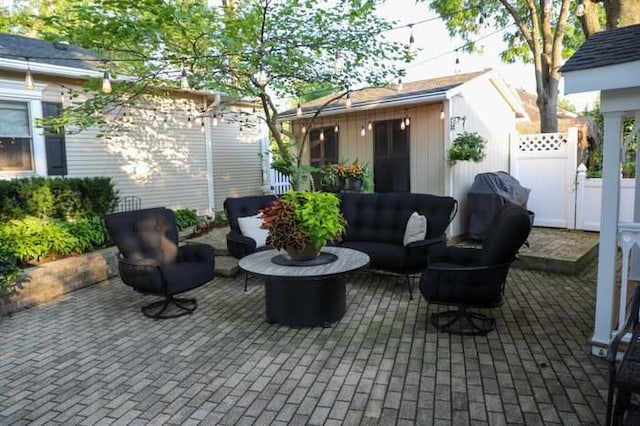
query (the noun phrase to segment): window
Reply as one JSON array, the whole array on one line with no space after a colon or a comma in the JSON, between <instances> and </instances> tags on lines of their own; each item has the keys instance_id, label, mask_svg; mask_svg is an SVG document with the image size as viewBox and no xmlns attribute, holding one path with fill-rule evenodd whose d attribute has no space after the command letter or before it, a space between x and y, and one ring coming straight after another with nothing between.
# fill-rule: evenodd
<instances>
[{"instance_id":1,"label":"window","mask_svg":"<svg viewBox=\"0 0 640 426\"><path fill-rule=\"evenodd\" d=\"M0 100L0 171L29 171L33 170L32 156L32 142L29 109L29 104L25 102L4 101Z\"/></svg>"},{"instance_id":2,"label":"window","mask_svg":"<svg viewBox=\"0 0 640 426\"><path fill-rule=\"evenodd\" d=\"M310 135L310 165L316 167L321 167L326 164L337 164L339 152L338 149L338 133L334 131L334 127L326 127L324 128L311 130ZM312 173L315 187L320 189L321 185L322 175L319 173ZM323 132L323 138L319 137Z\"/></svg>"}]
</instances>

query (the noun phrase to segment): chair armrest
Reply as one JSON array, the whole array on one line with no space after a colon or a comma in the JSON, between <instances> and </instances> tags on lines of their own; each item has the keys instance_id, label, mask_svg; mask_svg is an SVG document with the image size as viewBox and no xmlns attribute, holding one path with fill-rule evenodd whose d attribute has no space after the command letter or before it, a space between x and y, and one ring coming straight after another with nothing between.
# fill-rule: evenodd
<instances>
[{"instance_id":1,"label":"chair armrest","mask_svg":"<svg viewBox=\"0 0 640 426\"><path fill-rule=\"evenodd\" d=\"M442 235L437 237L433 238L416 241L409 244L405 246L406 248L410 249L418 247L423 247L432 245L446 241L446 235Z\"/></svg>"},{"instance_id":2,"label":"chair armrest","mask_svg":"<svg viewBox=\"0 0 640 426\"><path fill-rule=\"evenodd\" d=\"M120 254L118 258L118 262L128 267L135 268L160 268L160 263L155 259L148 258L138 259L133 260L124 257Z\"/></svg>"},{"instance_id":3,"label":"chair armrest","mask_svg":"<svg viewBox=\"0 0 640 426\"><path fill-rule=\"evenodd\" d=\"M194 243L190 242L178 248L178 259L181 261L186 261L204 263L213 263L215 260L215 248L211 245L199 243Z\"/></svg>"},{"instance_id":4,"label":"chair armrest","mask_svg":"<svg viewBox=\"0 0 640 426\"><path fill-rule=\"evenodd\" d=\"M625 323L612 340L607 351L606 358L608 362L615 364L617 356L618 348L624 336L629 330L633 330L638 322L640 303L640 285L634 289L632 297L631 306Z\"/></svg>"},{"instance_id":5,"label":"chair armrest","mask_svg":"<svg viewBox=\"0 0 640 426\"><path fill-rule=\"evenodd\" d=\"M226 235L227 246L232 255L238 259L246 256L256 251L256 242L251 238L247 237L236 231L232 230Z\"/></svg>"}]
</instances>

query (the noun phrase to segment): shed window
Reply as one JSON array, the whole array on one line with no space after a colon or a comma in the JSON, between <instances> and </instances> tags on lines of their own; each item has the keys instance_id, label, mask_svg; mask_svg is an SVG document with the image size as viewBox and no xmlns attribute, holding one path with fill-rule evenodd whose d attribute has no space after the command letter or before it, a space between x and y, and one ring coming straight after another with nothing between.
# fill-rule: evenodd
<instances>
[{"instance_id":1,"label":"shed window","mask_svg":"<svg viewBox=\"0 0 640 426\"><path fill-rule=\"evenodd\" d=\"M32 150L32 139L29 112L29 106L27 102L22 102L4 101L0 100L0 171L29 171L33 170Z\"/></svg>"}]
</instances>

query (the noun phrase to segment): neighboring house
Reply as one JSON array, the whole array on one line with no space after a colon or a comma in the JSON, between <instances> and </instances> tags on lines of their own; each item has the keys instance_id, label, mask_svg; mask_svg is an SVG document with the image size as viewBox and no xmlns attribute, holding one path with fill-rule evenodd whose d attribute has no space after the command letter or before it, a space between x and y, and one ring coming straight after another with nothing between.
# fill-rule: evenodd
<instances>
[{"instance_id":1,"label":"neighboring house","mask_svg":"<svg viewBox=\"0 0 640 426\"><path fill-rule=\"evenodd\" d=\"M374 172L375 192L404 192L427 193L452 196L460 202L460 211L450 229L452 237L464 234L467 225L466 196L476 174L488 171L509 170L509 142L516 129L516 119L526 115L517 97L500 76L493 69L405 83L401 87L369 88L350 92L351 106L347 106L345 97L331 103L311 122L313 116L334 94L301 105L304 112L299 117L294 109L281 114L281 120L291 122L293 133L301 141L303 125L309 134L310 143L304 159L314 165L357 160L369 163ZM447 150L455 136L464 131L477 132L487 140L487 157L481 163L459 162L451 167L446 160ZM400 127L404 120L405 128Z\"/></svg>"},{"instance_id":2,"label":"neighboring house","mask_svg":"<svg viewBox=\"0 0 640 426\"><path fill-rule=\"evenodd\" d=\"M266 175L266 166L261 155L267 148L266 130L255 124L252 104L222 99L211 91L173 90L167 98L146 98L134 107L117 109L107 116L107 120L119 120L122 130L105 137L99 136L97 129L79 132L67 129L66 133L52 134L36 126L35 119L57 114L62 106L68 105L70 95L83 96L80 90L86 78L103 76L103 60L90 51L73 46L0 33L0 179L35 176L85 177L92 176L107 176L113 179L121 196L133 195L141 198L143 207L162 206L197 209L202 215L221 210L225 197L259 194ZM224 113L226 120L214 126L210 108L206 116L197 112L213 104L219 116ZM254 130L239 135L239 126L248 119L252 120ZM25 88L25 75L28 70L33 74L34 88Z\"/></svg>"},{"instance_id":3,"label":"neighboring house","mask_svg":"<svg viewBox=\"0 0 640 426\"><path fill-rule=\"evenodd\" d=\"M640 281L640 178L636 172L633 222L619 222L621 175L621 146L625 149L640 136L640 45L640 25L633 25L593 34L560 69L565 79L565 94L600 90L601 111L604 121L602 194L595 319L594 332L591 340L593 353L603 356L612 336L624 323L626 313L628 280ZM624 121L627 117L634 119L634 128L628 135L623 133ZM617 276L617 265L618 245L622 250L622 261L621 276ZM636 165L640 159L636 143Z\"/></svg>"}]
</instances>

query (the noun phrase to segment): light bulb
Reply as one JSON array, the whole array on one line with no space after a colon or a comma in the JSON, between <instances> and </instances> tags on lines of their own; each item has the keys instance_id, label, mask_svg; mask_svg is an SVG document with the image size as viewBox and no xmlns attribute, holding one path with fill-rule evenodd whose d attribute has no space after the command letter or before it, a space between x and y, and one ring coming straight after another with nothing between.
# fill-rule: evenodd
<instances>
[{"instance_id":1,"label":"light bulb","mask_svg":"<svg viewBox=\"0 0 640 426\"><path fill-rule=\"evenodd\" d=\"M398 92L402 92L403 88L403 83L401 78L399 78L398 81L397 90Z\"/></svg>"},{"instance_id":2,"label":"light bulb","mask_svg":"<svg viewBox=\"0 0 640 426\"><path fill-rule=\"evenodd\" d=\"M306 127L304 124L301 129L301 131L303 134L306 133Z\"/></svg>"},{"instance_id":3,"label":"light bulb","mask_svg":"<svg viewBox=\"0 0 640 426\"><path fill-rule=\"evenodd\" d=\"M346 108L350 108L352 105L351 96L349 91L346 96L345 106Z\"/></svg>"},{"instance_id":4,"label":"light bulb","mask_svg":"<svg viewBox=\"0 0 640 426\"><path fill-rule=\"evenodd\" d=\"M337 123L334 128L334 132L337 133L339 132L339 127Z\"/></svg>"},{"instance_id":5,"label":"light bulb","mask_svg":"<svg viewBox=\"0 0 640 426\"><path fill-rule=\"evenodd\" d=\"M297 117L298 116L301 116L303 112L302 109L301 105L298 101L296 112Z\"/></svg>"},{"instance_id":6,"label":"light bulb","mask_svg":"<svg viewBox=\"0 0 640 426\"><path fill-rule=\"evenodd\" d=\"M334 69L335 73L340 74L343 70L343 66L344 66L342 57L340 51L337 51L335 57L334 65Z\"/></svg>"},{"instance_id":7,"label":"light bulb","mask_svg":"<svg viewBox=\"0 0 640 426\"><path fill-rule=\"evenodd\" d=\"M415 39L413 33L411 32L409 40L408 50L408 54L413 57L414 56L415 56L417 52L415 43Z\"/></svg>"},{"instance_id":8,"label":"light bulb","mask_svg":"<svg viewBox=\"0 0 640 426\"><path fill-rule=\"evenodd\" d=\"M186 90L187 90L190 88L189 81L188 81L186 69L183 66L181 73L181 89Z\"/></svg>"},{"instance_id":9,"label":"light bulb","mask_svg":"<svg viewBox=\"0 0 640 426\"><path fill-rule=\"evenodd\" d=\"M583 0L579 0L578 5L576 11L576 16L580 17L584 16L585 12L585 7L584 2Z\"/></svg>"},{"instance_id":10,"label":"light bulb","mask_svg":"<svg viewBox=\"0 0 640 426\"><path fill-rule=\"evenodd\" d=\"M406 127L405 122L404 120L401 120L400 127L401 130L405 130Z\"/></svg>"},{"instance_id":11,"label":"light bulb","mask_svg":"<svg viewBox=\"0 0 640 426\"><path fill-rule=\"evenodd\" d=\"M323 130L321 130L319 135L319 139L320 141L324 141L325 140L325 136Z\"/></svg>"},{"instance_id":12,"label":"light bulb","mask_svg":"<svg viewBox=\"0 0 640 426\"><path fill-rule=\"evenodd\" d=\"M260 66L256 79L259 85L264 87L267 83L268 78L267 75L266 71L263 64L260 64Z\"/></svg>"},{"instance_id":13,"label":"light bulb","mask_svg":"<svg viewBox=\"0 0 640 426\"><path fill-rule=\"evenodd\" d=\"M25 88L28 90L33 90L35 86L34 87L34 82L32 74L29 65L29 60L30 59L26 58L27 66L27 70L25 74Z\"/></svg>"},{"instance_id":14,"label":"light bulb","mask_svg":"<svg viewBox=\"0 0 640 426\"><path fill-rule=\"evenodd\" d=\"M411 122L409 117L407 115L404 120L405 124L407 127L411 125L410 124Z\"/></svg>"},{"instance_id":15,"label":"light bulb","mask_svg":"<svg viewBox=\"0 0 640 426\"><path fill-rule=\"evenodd\" d=\"M216 114L214 112L212 120L212 125L214 126L218 126L218 118Z\"/></svg>"},{"instance_id":16,"label":"light bulb","mask_svg":"<svg viewBox=\"0 0 640 426\"><path fill-rule=\"evenodd\" d=\"M444 120L445 117L444 110L445 109L441 108L440 114L439 118L440 116L440 120Z\"/></svg>"},{"instance_id":17,"label":"light bulb","mask_svg":"<svg viewBox=\"0 0 640 426\"><path fill-rule=\"evenodd\" d=\"M187 121L188 128L192 128L192 124L193 125L191 116L188 116Z\"/></svg>"},{"instance_id":18,"label":"light bulb","mask_svg":"<svg viewBox=\"0 0 640 426\"><path fill-rule=\"evenodd\" d=\"M104 71L103 75L102 88L102 92L106 94L108 94L112 92L112 84L111 86L110 76L108 71Z\"/></svg>"},{"instance_id":19,"label":"light bulb","mask_svg":"<svg viewBox=\"0 0 640 426\"><path fill-rule=\"evenodd\" d=\"M362 137L366 136L366 133L365 126L363 125L360 130L360 134Z\"/></svg>"},{"instance_id":20,"label":"light bulb","mask_svg":"<svg viewBox=\"0 0 640 426\"><path fill-rule=\"evenodd\" d=\"M372 121L369 121L367 127L370 132L372 129Z\"/></svg>"},{"instance_id":21,"label":"light bulb","mask_svg":"<svg viewBox=\"0 0 640 426\"><path fill-rule=\"evenodd\" d=\"M200 127L200 131L203 132L205 131L205 125L204 118L202 118L201 121Z\"/></svg>"},{"instance_id":22,"label":"light bulb","mask_svg":"<svg viewBox=\"0 0 640 426\"><path fill-rule=\"evenodd\" d=\"M61 91L60 98L60 103L63 104L65 103L65 95L64 91Z\"/></svg>"},{"instance_id":23,"label":"light bulb","mask_svg":"<svg viewBox=\"0 0 640 426\"><path fill-rule=\"evenodd\" d=\"M220 116L220 122L223 123L224 123L224 116L222 113Z\"/></svg>"}]
</instances>

